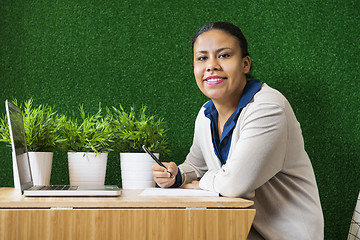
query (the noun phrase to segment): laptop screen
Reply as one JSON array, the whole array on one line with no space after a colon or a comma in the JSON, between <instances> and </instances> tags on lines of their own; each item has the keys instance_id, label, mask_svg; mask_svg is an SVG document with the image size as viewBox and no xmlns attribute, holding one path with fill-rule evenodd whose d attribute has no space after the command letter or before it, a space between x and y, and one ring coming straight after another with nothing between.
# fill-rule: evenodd
<instances>
[{"instance_id":1,"label":"laptop screen","mask_svg":"<svg viewBox=\"0 0 360 240\"><path fill-rule=\"evenodd\" d=\"M19 177L21 188L23 190L32 185L32 180L30 167L26 141L23 121L23 117L20 108L7 100L5 102L7 114L8 119L9 129L11 140L13 153L16 157L17 169L18 169Z\"/></svg>"}]
</instances>

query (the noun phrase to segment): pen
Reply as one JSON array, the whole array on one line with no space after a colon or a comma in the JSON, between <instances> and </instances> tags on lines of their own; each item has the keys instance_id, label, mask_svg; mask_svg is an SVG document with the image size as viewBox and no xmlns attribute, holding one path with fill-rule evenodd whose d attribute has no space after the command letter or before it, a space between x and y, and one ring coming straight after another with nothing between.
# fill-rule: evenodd
<instances>
[{"instance_id":1,"label":"pen","mask_svg":"<svg viewBox=\"0 0 360 240\"><path fill-rule=\"evenodd\" d=\"M154 160L161 166L165 168L166 169L167 169L154 154L144 145L142 147L144 151L150 155L153 159ZM169 174L170 172L170 177L173 178L174 178L174 177L170 171Z\"/></svg>"}]
</instances>

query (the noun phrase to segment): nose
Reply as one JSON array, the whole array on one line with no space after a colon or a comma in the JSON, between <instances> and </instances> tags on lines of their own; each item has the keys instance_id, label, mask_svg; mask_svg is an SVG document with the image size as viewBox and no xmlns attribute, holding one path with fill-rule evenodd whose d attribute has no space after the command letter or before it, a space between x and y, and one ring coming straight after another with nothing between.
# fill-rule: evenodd
<instances>
[{"instance_id":1,"label":"nose","mask_svg":"<svg viewBox=\"0 0 360 240\"><path fill-rule=\"evenodd\" d=\"M208 59L208 63L206 67L206 71L208 72L220 70L221 68L220 64L218 63L217 58L212 58L214 57Z\"/></svg>"}]
</instances>

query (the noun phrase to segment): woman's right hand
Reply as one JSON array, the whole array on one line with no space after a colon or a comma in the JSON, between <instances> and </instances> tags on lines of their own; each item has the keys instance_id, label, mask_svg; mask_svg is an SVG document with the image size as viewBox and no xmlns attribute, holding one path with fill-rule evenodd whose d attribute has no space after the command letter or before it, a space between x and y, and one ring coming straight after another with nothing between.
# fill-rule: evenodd
<instances>
[{"instance_id":1,"label":"woman's right hand","mask_svg":"<svg viewBox=\"0 0 360 240\"><path fill-rule=\"evenodd\" d=\"M162 167L158 164L156 163L152 165L153 177L154 175L154 180L157 184L159 186L163 188L167 188L171 186L175 183L176 176L178 172L178 168L176 164L173 162L163 162L163 163L166 168ZM171 173L172 175L174 177L171 177Z\"/></svg>"}]
</instances>

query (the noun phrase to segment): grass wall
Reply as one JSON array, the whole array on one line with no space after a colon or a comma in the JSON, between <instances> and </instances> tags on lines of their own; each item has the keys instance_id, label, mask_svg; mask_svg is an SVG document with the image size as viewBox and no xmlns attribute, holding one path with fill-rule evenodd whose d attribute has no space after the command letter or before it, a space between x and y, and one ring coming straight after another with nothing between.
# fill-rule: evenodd
<instances>
[{"instance_id":1,"label":"grass wall","mask_svg":"<svg viewBox=\"0 0 360 240\"><path fill-rule=\"evenodd\" d=\"M148 106L148 113L164 118L169 129L172 154L161 160L182 163L192 142L194 120L199 109L206 99L197 88L192 72L190 39L199 27L211 21L229 21L241 27L249 43L255 76L283 93L289 100L302 126L306 147L316 173L325 219L325 239L346 239L359 188L360 152L360 125L359 72L360 2L348 0L342 1L281 0L275 1L218 1L208 0L188 1L111 0L103 1L26 1L0 0L0 113L5 113L4 100L14 98L23 101L32 97L35 105L45 103L54 107L61 113L72 114L81 103L88 112L96 112L99 102L108 107L122 105L128 109L132 106L139 108L144 104ZM10 148L0 144L0 186L13 186ZM69 183L66 153L56 152L54 158L51 184ZM111 153L106 182L121 185L119 155Z\"/></svg>"}]
</instances>

